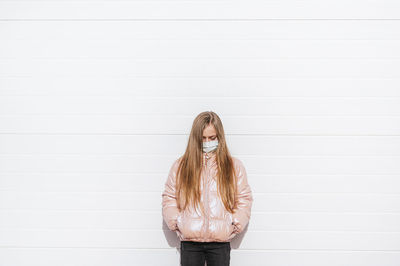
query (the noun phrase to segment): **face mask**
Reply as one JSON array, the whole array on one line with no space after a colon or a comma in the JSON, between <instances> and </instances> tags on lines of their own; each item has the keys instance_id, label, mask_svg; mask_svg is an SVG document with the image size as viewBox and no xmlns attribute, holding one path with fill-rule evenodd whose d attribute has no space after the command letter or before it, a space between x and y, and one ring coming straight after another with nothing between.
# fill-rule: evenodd
<instances>
[{"instance_id":1,"label":"face mask","mask_svg":"<svg viewBox=\"0 0 400 266\"><path fill-rule=\"evenodd\" d=\"M206 152L210 152L214 150L218 147L218 140L214 140L214 141L203 142L203 151Z\"/></svg>"}]
</instances>

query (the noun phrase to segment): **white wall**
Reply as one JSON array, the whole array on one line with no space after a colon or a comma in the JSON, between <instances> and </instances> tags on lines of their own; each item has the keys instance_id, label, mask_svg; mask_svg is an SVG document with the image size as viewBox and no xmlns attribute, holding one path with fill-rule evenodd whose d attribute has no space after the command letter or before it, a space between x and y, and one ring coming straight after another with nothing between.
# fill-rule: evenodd
<instances>
[{"instance_id":1,"label":"white wall","mask_svg":"<svg viewBox=\"0 0 400 266\"><path fill-rule=\"evenodd\" d=\"M253 214L247 231L232 241L231 265L306 266L400 266L400 4L395 1L320 1L316 0L244 1L19 1L0 1L0 266L84 266L179 265L179 242L163 222L161 214L161 195L170 165L184 151L193 118L200 112L210 110L217 112L223 121L232 153L244 162L254 194Z\"/></svg>"}]
</instances>

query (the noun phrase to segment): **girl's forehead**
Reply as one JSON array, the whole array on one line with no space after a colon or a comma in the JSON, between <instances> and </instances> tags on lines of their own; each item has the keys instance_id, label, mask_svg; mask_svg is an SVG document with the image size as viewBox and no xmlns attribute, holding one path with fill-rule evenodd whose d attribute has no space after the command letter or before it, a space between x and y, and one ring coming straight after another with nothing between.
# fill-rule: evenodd
<instances>
[{"instance_id":1,"label":"girl's forehead","mask_svg":"<svg viewBox=\"0 0 400 266\"><path fill-rule=\"evenodd\" d=\"M209 126L205 128L204 127L203 134L204 135L208 135L206 134L211 135L215 135L216 132L214 127L213 126Z\"/></svg>"}]
</instances>

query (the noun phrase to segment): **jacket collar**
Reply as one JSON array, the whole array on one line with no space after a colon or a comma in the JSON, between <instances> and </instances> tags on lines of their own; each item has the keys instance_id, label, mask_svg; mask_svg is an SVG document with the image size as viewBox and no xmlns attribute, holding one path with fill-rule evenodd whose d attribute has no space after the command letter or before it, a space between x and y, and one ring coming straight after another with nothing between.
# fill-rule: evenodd
<instances>
[{"instance_id":1,"label":"jacket collar","mask_svg":"<svg viewBox=\"0 0 400 266\"><path fill-rule=\"evenodd\" d=\"M209 153L203 152L202 151L203 161L205 165L207 160L207 164L209 164L213 165L215 162L216 154L215 150L212 152L207 152Z\"/></svg>"}]
</instances>

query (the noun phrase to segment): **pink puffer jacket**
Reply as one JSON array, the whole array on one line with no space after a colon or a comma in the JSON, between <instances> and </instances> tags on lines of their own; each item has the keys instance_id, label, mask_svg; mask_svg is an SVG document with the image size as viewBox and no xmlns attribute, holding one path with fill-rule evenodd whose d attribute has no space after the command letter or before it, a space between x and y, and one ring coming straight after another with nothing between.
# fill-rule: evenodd
<instances>
[{"instance_id":1,"label":"pink puffer jacket","mask_svg":"<svg viewBox=\"0 0 400 266\"><path fill-rule=\"evenodd\" d=\"M216 179L217 167L215 157L215 152L203 153L203 161L201 193L201 201L204 202L206 214L201 216L201 211L198 207L196 213L192 207L180 212L177 207L177 203L175 195L176 174L180 159L175 160L171 168L165 185L165 189L162 194L162 212L163 218L169 229L177 233L180 240L191 241L209 242L213 241L218 242L228 242L238 234L242 232L250 220L253 198L251 189L248 183L246 171L241 161L235 157L233 157L235 170L238 175L238 207L233 214L227 211L218 195Z\"/></svg>"}]
</instances>

